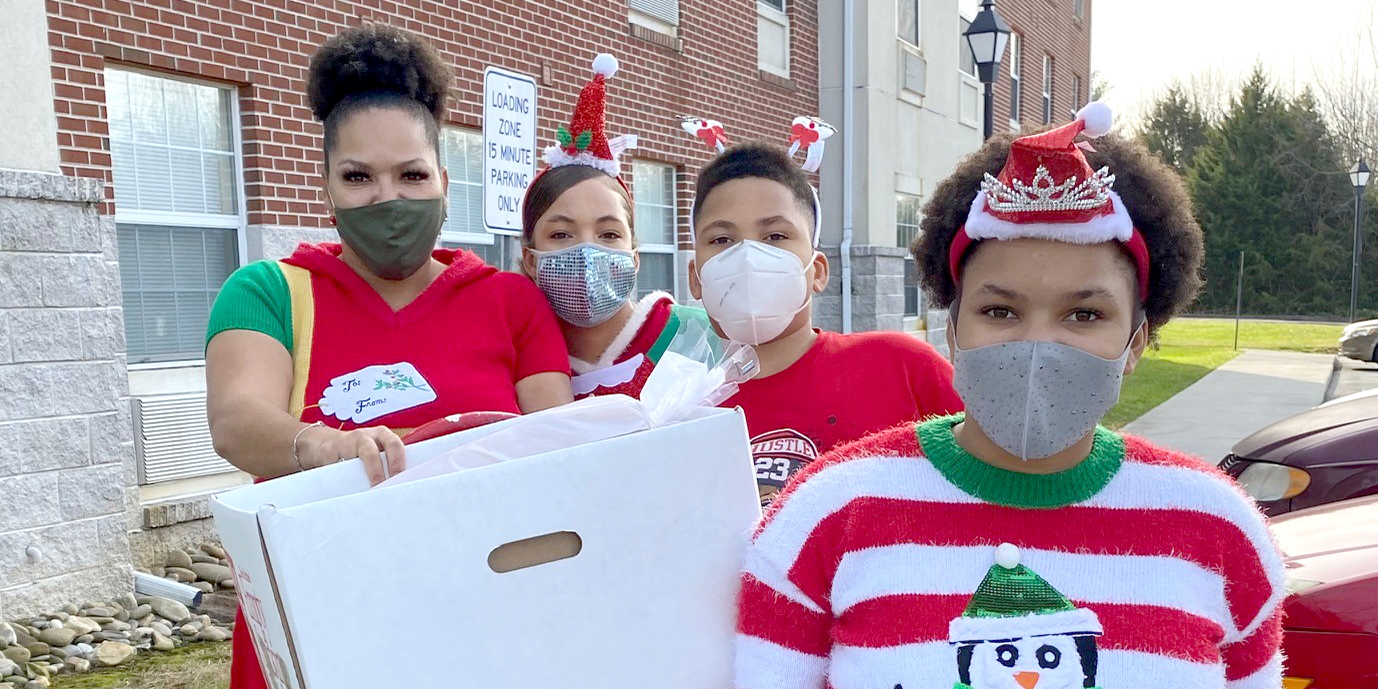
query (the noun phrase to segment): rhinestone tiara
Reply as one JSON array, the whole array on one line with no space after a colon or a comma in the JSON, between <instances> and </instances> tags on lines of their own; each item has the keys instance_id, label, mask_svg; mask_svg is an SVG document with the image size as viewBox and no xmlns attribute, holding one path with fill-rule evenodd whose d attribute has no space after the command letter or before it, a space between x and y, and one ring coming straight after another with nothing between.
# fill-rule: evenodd
<instances>
[{"instance_id":1,"label":"rhinestone tiara","mask_svg":"<svg viewBox=\"0 0 1378 689\"><path fill-rule=\"evenodd\" d=\"M1116 177L1105 167L1099 169L1088 179L1079 182L1075 176L1060 184L1056 184L1046 167L1039 165L1031 185L1015 179L1012 188L988 173L984 177L981 187L992 210L1000 212L1057 211L1089 210L1101 207L1109 201L1111 188Z\"/></svg>"}]
</instances>

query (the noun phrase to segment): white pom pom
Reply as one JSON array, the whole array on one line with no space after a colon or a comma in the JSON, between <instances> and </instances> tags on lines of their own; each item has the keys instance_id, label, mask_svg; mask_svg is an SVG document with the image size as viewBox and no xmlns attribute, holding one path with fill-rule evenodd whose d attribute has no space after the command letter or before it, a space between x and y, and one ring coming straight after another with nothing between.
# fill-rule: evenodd
<instances>
[{"instance_id":1,"label":"white pom pom","mask_svg":"<svg viewBox=\"0 0 1378 689\"><path fill-rule=\"evenodd\" d=\"M996 563L1003 568L1008 569L1013 569L1020 564L1020 551L1018 547L1009 543L1004 543L997 547L995 555Z\"/></svg>"},{"instance_id":2,"label":"white pom pom","mask_svg":"<svg viewBox=\"0 0 1378 689\"><path fill-rule=\"evenodd\" d=\"M618 60L612 54L606 53L600 53L595 58L593 62L593 71L598 74L608 78L612 77L619 68Z\"/></svg>"},{"instance_id":3,"label":"white pom pom","mask_svg":"<svg viewBox=\"0 0 1378 689\"><path fill-rule=\"evenodd\" d=\"M1101 101L1094 101L1086 105L1078 111L1076 119L1083 121L1085 125L1084 134L1091 138L1098 138L1109 133L1113 125L1113 112L1107 104Z\"/></svg>"}]
</instances>

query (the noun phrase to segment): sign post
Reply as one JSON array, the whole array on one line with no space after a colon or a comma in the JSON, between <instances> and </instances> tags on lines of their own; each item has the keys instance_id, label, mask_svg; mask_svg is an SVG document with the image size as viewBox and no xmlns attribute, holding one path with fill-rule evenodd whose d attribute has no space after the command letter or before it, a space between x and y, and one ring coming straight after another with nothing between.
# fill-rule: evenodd
<instances>
[{"instance_id":1,"label":"sign post","mask_svg":"<svg viewBox=\"0 0 1378 689\"><path fill-rule=\"evenodd\" d=\"M525 192L535 175L536 159L535 149L536 141L537 86L532 77L489 66L484 72L484 110L483 223L489 233L504 235L521 235L521 206Z\"/></svg>"}]
</instances>

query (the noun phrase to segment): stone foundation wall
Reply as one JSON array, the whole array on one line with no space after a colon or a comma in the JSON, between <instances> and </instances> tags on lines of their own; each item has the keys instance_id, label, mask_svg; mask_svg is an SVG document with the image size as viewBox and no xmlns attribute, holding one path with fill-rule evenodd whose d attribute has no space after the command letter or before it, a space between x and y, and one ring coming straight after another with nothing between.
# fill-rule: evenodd
<instances>
[{"instance_id":1,"label":"stone foundation wall","mask_svg":"<svg viewBox=\"0 0 1378 689\"><path fill-rule=\"evenodd\" d=\"M908 250L893 247L870 245L853 245L852 250L852 331L857 332L875 330L902 330L904 323L904 259ZM823 293L815 296L813 318L814 326L824 330L842 331L842 265L838 246L821 247L829 262L830 274L829 284Z\"/></svg>"},{"instance_id":2,"label":"stone foundation wall","mask_svg":"<svg viewBox=\"0 0 1378 689\"><path fill-rule=\"evenodd\" d=\"M138 511L115 226L96 211L104 196L102 181L44 173L0 169L0 620L58 608L75 599L103 600L132 590L132 574L127 534Z\"/></svg>"}]
</instances>

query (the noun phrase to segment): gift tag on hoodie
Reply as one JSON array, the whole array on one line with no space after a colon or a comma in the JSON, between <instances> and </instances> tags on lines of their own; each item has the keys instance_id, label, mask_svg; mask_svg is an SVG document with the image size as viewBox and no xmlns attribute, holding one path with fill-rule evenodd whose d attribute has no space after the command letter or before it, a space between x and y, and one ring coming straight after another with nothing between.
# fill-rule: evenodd
<instances>
[{"instance_id":1,"label":"gift tag on hoodie","mask_svg":"<svg viewBox=\"0 0 1378 689\"><path fill-rule=\"evenodd\" d=\"M324 414L357 424L364 424L389 414L429 403L437 399L437 395L413 364L403 362L391 365L372 366L333 379L319 401L319 407Z\"/></svg>"}]
</instances>

